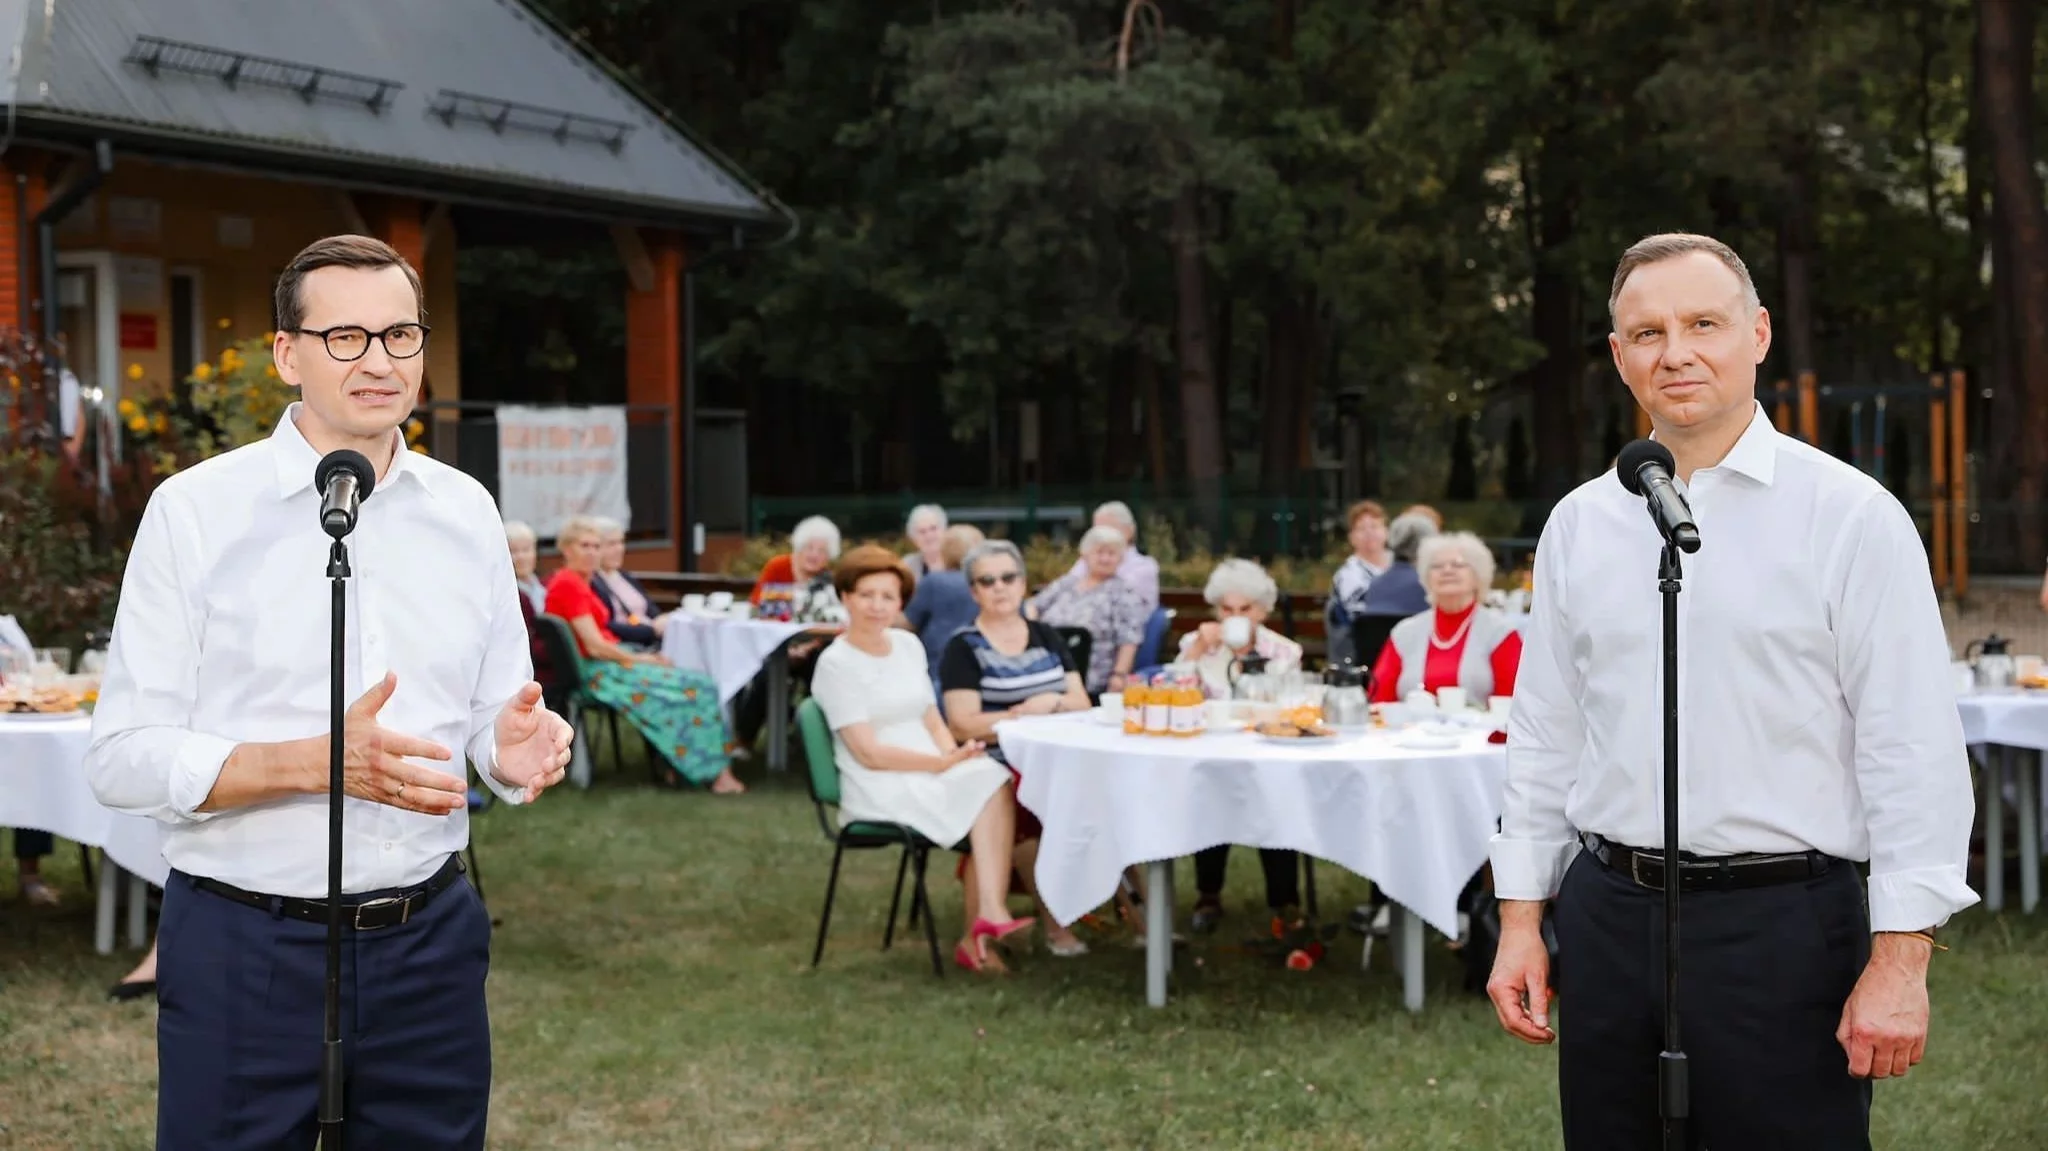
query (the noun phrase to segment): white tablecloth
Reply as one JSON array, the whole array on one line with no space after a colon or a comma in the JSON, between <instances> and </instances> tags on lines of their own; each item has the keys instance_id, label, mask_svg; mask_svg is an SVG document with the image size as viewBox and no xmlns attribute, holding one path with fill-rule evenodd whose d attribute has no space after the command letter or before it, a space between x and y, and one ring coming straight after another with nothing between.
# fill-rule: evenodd
<instances>
[{"instance_id":1,"label":"white tablecloth","mask_svg":"<svg viewBox=\"0 0 2048 1151\"><path fill-rule=\"evenodd\" d=\"M721 703L729 703L758 673L776 649L796 635L809 629L809 625L764 620L698 617L685 612L671 614L664 629L662 651L665 658L675 666L707 673L717 682Z\"/></svg>"},{"instance_id":2,"label":"white tablecloth","mask_svg":"<svg viewBox=\"0 0 2048 1151\"><path fill-rule=\"evenodd\" d=\"M168 875L168 865L162 857L158 825L151 819L117 813L100 805L85 781L82 763L90 743L90 718L24 719L0 715L0 827L24 827L47 831L63 838L103 849L120 867L161 887Z\"/></svg>"},{"instance_id":3,"label":"white tablecloth","mask_svg":"<svg viewBox=\"0 0 2048 1151\"><path fill-rule=\"evenodd\" d=\"M1968 744L1986 743L2048 751L2048 693L2018 689L2007 691L1985 691L1960 696L1956 699Z\"/></svg>"},{"instance_id":4,"label":"white tablecloth","mask_svg":"<svg viewBox=\"0 0 2048 1151\"><path fill-rule=\"evenodd\" d=\"M1213 733L1190 739L1128 735L1088 714L1001 723L996 730L1005 756L1021 777L1019 799L1045 826L1035 874L1046 907L1060 923L1071 923L1112 897L1122 870L1133 864L1183 856L1224 843L1291 849L1332 861L1377 883L1390 897L1448 936L1457 936L1456 897L1487 857L1503 786L1505 750L1476 731L1449 749L1408 749L1384 732L1342 738L1329 744L1270 743L1244 733Z\"/></svg>"}]
</instances>

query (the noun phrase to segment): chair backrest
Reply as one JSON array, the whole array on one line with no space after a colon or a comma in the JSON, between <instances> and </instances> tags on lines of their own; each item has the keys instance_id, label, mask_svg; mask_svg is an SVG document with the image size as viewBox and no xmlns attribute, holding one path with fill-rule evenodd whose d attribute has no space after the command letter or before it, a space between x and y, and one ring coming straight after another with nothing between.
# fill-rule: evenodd
<instances>
[{"instance_id":1,"label":"chair backrest","mask_svg":"<svg viewBox=\"0 0 2048 1151\"><path fill-rule=\"evenodd\" d=\"M812 799L820 806L836 806L840 801L839 771L835 759L833 738L824 712L814 697L805 697L797 707L797 723L807 762L807 779Z\"/></svg>"},{"instance_id":2,"label":"chair backrest","mask_svg":"<svg viewBox=\"0 0 2048 1151\"><path fill-rule=\"evenodd\" d=\"M1405 617L1393 614L1374 614L1355 617L1350 626L1355 660L1359 666L1370 668L1377 660L1395 626Z\"/></svg>"},{"instance_id":3,"label":"chair backrest","mask_svg":"<svg viewBox=\"0 0 2048 1151\"><path fill-rule=\"evenodd\" d=\"M1147 622L1141 642L1135 655L1134 667L1149 667L1157 664L1172 621L1177 614L1174 609L1161 607L1155 609Z\"/></svg>"},{"instance_id":4,"label":"chair backrest","mask_svg":"<svg viewBox=\"0 0 2048 1151\"><path fill-rule=\"evenodd\" d=\"M1092 633L1085 628L1074 626L1056 626L1054 629L1066 643L1074 666L1085 682L1092 653Z\"/></svg>"},{"instance_id":5,"label":"chair backrest","mask_svg":"<svg viewBox=\"0 0 2048 1151\"><path fill-rule=\"evenodd\" d=\"M555 675L555 692L562 702L580 695L586 679L581 655L572 630L567 621L553 614L537 613L534 620Z\"/></svg>"}]
</instances>

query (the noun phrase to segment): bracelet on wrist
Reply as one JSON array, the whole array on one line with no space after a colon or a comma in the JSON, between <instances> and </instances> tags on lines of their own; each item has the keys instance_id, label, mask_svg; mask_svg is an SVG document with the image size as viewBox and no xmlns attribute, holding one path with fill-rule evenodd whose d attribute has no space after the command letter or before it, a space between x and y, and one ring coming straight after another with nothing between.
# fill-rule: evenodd
<instances>
[{"instance_id":1,"label":"bracelet on wrist","mask_svg":"<svg viewBox=\"0 0 2048 1151\"><path fill-rule=\"evenodd\" d=\"M1948 951L1948 947L1938 942L1931 931L1896 931L1892 932L1881 932L1881 934L1891 934L1921 939L1928 943L1933 950L1942 951Z\"/></svg>"}]
</instances>

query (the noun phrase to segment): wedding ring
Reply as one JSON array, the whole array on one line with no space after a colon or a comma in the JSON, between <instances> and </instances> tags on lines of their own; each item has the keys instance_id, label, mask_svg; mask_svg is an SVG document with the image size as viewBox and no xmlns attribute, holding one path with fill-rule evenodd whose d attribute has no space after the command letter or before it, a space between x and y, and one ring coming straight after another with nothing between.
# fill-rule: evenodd
<instances>
[{"instance_id":1,"label":"wedding ring","mask_svg":"<svg viewBox=\"0 0 2048 1151\"><path fill-rule=\"evenodd\" d=\"M394 797L402 802L404 791L407 785L406 783L402 782L399 785Z\"/></svg>"}]
</instances>

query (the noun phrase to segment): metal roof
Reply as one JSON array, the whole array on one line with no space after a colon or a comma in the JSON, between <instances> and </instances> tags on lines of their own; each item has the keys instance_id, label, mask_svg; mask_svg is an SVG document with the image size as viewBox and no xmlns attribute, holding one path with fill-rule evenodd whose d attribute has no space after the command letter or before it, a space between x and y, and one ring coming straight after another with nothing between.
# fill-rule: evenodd
<instances>
[{"instance_id":1,"label":"metal roof","mask_svg":"<svg viewBox=\"0 0 2048 1151\"><path fill-rule=\"evenodd\" d=\"M122 148L197 159L265 163L341 182L546 203L629 218L745 224L780 223L787 211L724 159L692 139L610 70L517 0L0 0L0 51L9 54L0 89L21 135L111 136Z\"/></svg>"}]
</instances>

